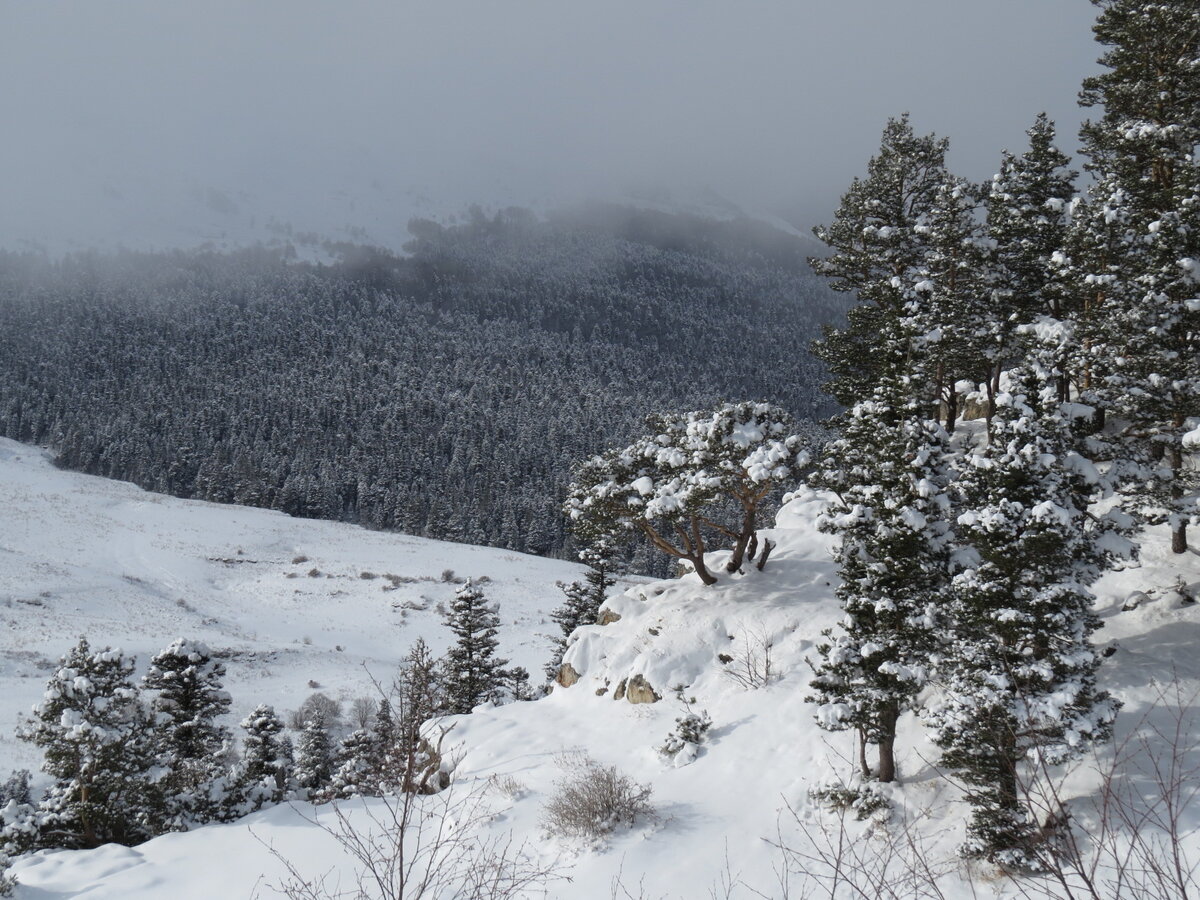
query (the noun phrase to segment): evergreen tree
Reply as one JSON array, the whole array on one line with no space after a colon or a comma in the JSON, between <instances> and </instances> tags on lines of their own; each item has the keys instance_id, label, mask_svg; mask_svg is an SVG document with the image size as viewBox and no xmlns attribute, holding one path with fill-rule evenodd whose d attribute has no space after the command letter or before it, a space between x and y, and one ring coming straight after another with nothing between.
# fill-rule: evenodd
<instances>
[{"instance_id":1,"label":"evergreen tree","mask_svg":"<svg viewBox=\"0 0 1200 900\"><path fill-rule=\"evenodd\" d=\"M905 307L902 318L906 332L912 335L908 368L911 385L921 388L918 396L926 409L945 411L946 428L952 430L958 415L958 384L963 378L975 384L987 381L1001 354L996 335L1000 330L988 276L987 257L976 213L980 198L980 188L963 179L945 172L918 230L926 243L919 272L924 277L913 286L913 298Z\"/></svg>"},{"instance_id":2,"label":"evergreen tree","mask_svg":"<svg viewBox=\"0 0 1200 900\"><path fill-rule=\"evenodd\" d=\"M487 605L483 592L469 580L456 591L446 622L456 639L446 656L446 681L450 713L469 713L476 706L486 701L498 699L505 675L504 668L508 661L496 657L499 617Z\"/></svg>"},{"instance_id":3,"label":"evergreen tree","mask_svg":"<svg viewBox=\"0 0 1200 900\"><path fill-rule=\"evenodd\" d=\"M1055 145L1055 126L1043 112L1028 131L1029 147L1020 157L1004 152L999 172L991 179L986 200L987 234L994 246L992 253L996 336L1001 363L995 366L987 390L991 413L1003 364L1020 359L1017 329L1046 318L1060 324L1076 320L1080 312L1077 295L1071 291L1063 263L1063 254L1069 244L1070 216L1075 172L1068 169L1069 159ZM1071 343L1057 348L1051 361L1053 381L1061 401L1069 400Z\"/></svg>"},{"instance_id":4,"label":"evergreen tree","mask_svg":"<svg viewBox=\"0 0 1200 900\"><path fill-rule=\"evenodd\" d=\"M359 728L350 733L340 742L333 761L333 772L329 782L328 793L332 798L343 798L357 796L380 796L380 786L375 780L383 750L377 743L376 736L371 729Z\"/></svg>"},{"instance_id":5,"label":"evergreen tree","mask_svg":"<svg viewBox=\"0 0 1200 900\"><path fill-rule=\"evenodd\" d=\"M1142 468L1138 505L1149 521L1169 523L1175 553L1187 550L1187 525L1196 512L1194 494L1200 487L1197 469L1186 467L1183 443L1187 418L1200 408L1200 198L1200 66L1200 8L1191 0L1092 0L1101 10L1093 32L1106 49L1099 61L1106 71L1085 80L1079 101L1086 107L1103 107L1103 116L1083 124L1082 140L1096 178L1091 207L1107 211L1086 221L1103 232L1077 243L1107 252L1076 260L1098 313L1088 319L1087 337L1100 400L1130 424L1125 433ZM1113 235L1114 219L1122 227Z\"/></svg>"},{"instance_id":6,"label":"evergreen tree","mask_svg":"<svg viewBox=\"0 0 1200 900\"><path fill-rule=\"evenodd\" d=\"M811 483L834 493L837 499L818 523L821 529L842 539L834 554L842 578L836 592L845 614L838 629L825 632L825 641L819 645L812 700L819 704L817 723L830 730L856 729L860 739L860 765L864 778L872 775L866 759L866 744L878 747L877 779L886 783L896 779L895 742L898 717L913 708L930 675L930 654L936 649L938 630L945 625L938 607L948 588L950 555L948 437L937 421L926 418L911 397L912 388L903 382L885 381L870 399L861 401L840 418L841 436L829 444Z\"/></svg>"},{"instance_id":7,"label":"evergreen tree","mask_svg":"<svg viewBox=\"0 0 1200 900\"><path fill-rule=\"evenodd\" d=\"M1094 742L1108 738L1117 704L1094 686L1099 660L1088 638L1099 625L1088 586L1102 574L1117 521L1092 516L1087 508L1100 492L1094 466L1074 450L1075 440L1052 383L1037 380L1028 370L1017 369L1009 375L1008 391L999 395L991 443L984 449L964 456L957 490L962 493L958 517L959 565L942 619L952 638L939 656L938 671L943 700L927 714L946 765L966 787L973 814L965 850L1008 866L1029 866L1028 846L1038 824L1024 804L1019 766L1036 752L1036 761L1053 764L1079 757Z\"/></svg>"},{"instance_id":8,"label":"evergreen tree","mask_svg":"<svg viewBox=\"0 0 1200 900\"><path fill-rule=\"evenodd\" d=\"M307 792L308 799L319 799L330 783L333 775L334 755L331 736L324 715L316 710L305 723L296 745L294 776L298 786Z\"/></svg>"},{"instance_id":9,"label":"evergreen tree","mask_svg":"<svg viewBox=\"0 0 1200 900\"><path fill-rule=\"evenodd\" d=\"M259 705L240 723L245 732L242 757L236 771L235 812L242 814L284 801L290 793L293 767L291 742L284 734L285 725L270 705Z\"/></svg>"},{"instance_id":10,"label":"evergreen tree","mask_svg":"<svg viewBox=\"0 0 1200 900\"><path fill-rule=\"evenodd\" d=\"M105 843L137 844L159 833L162 826L162 797L152 773L155 757L150 717L133 682L134 660L109 647L93 652L85 637L60 661L60 665L47 684L46 693L19 737L44 749L43 770L55 780L37 806L38 846L61 848L90 848Z\"/></svg>"},{"instance_id":11,"label":"evergreen tree","mask_svg":"<svg viewBox=\"0 0 1200 900\"><path fill-rule=\"evenodd\" d=\"M768 403L724 403L711 410L648 418L653 433L620 450L613 450L582 463L563 506L577 538L587 546L602 540L613 542L622 532L639 531L659 550L690 565L707 586L718 580L707 568L705 556L712 531L732 541L732 551L725 568L728 573L738 573L755 538L760 505L785 485L793 485L807 466L809 455L806 441L787 412ZM727 507L740 511L740 521L726 525L716 511Z\"/></svg>"},{"instance_id":12,"label":"evergreen tree","mask_svg":"<svg viewBox=\"0 0 1200 900\"><path fill-rule=\"evenodd\" d=\"M551 657L545 668L547 678L552 679L557 675L571 634L579 627L596 623L600 607L606 599L608 590L616 583L611 573L615 553L611 541L601 538L592 545L579 552L579 559L590 567L583 581L575 581L568 585L561 582L557 585L565 596L565 602L551 613L551 618L560 628L561 636L555 638Z\"/></svg>"},{"instance_id":13,"label":"evergreen tree","mask_svg":"<svg viewBox=\"0 0 1200 900\"><path fill-rule=\"evenodd\" d=\"M220 809L219 793L225 772L224 759L229 749L230 737L228 729L216 723L216 718L227 713L232 700L222 686L225 669L204 644L180 638L154 657L142 682L143 689L157 692L150 705L155 714L155 734L160 764L169 771L162 782L169 817L178 826L191 821L204 822Z\"/></svg>"},{"instance_id":14,"label":"evergreen tree","mask_svg":"<svg viewBox=\"0 0 1200 900\"><path fill-rule=\"evenodd\" d=\"M825 337L813 345L813 353L825 363L832 376L824 389L846 408L870 397L884 377L896 377L908 372L915 335L907 318L926 301L916 287L928 281L926 270L929 244L925 230L928 216L948 178L944 163L949 141L932 136L916 136L907 115L887 121L878 154L870 160L866 178L856 178L842 200L831 225L814 228L814 234L833 251L829 257L809 260L816 273L826 276L835 291L854 293L857 304L849 310L844 328L825 327Z\"/></svg>"}]
</instances>

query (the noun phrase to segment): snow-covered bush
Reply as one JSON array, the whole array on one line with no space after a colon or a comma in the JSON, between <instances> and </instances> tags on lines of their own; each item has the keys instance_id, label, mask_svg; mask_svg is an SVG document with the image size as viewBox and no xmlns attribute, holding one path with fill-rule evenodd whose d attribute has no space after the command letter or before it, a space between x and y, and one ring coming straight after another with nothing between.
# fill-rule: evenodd
<instances>
[{"instance_id":1,"label":"snow-covered bush","mask_svg":"<svg viewBox=\"0 0 1200 900\"><path fill-rule=\"evenodd\" d=\"M577 469L564 506L576 536L587 545L632 531L641 532L655 548L690 565L706 585L717 581L705 564L706 533L716 532L732 542L732 554L725 570L731 573L739 571L756 536L758 507L775 491L798 481L810 456L792 418L784 410L766 403L725 403L713 410L653 417L647 422L654 431L625 448L604 453L585 462ZM740 521L732 524L712 519L725 502L740 510Z\"/></svg>"},{"instance_id":2,"label":"snow-covered bush","mask_svg":"<svg viewBox=\"0 0 1200 900\"><path fill-rule=\"evenodd\" d=\"M697 712L691 708L690 702L685 702L685 714L676 719L675 727L659 748L660 754L673 760L677 766L685 765L694 759L712 724L711 718L705 709Z\"/></svg>"},{"instance_id":3,"label":"snow-covered bush","mask_svg":"<svg viewBox=\"0 0 1200 900\"><path fill-rule=\"evenodd\" d=\"M558 762L565 773L556 784L556 789L543 808L542 825L550 834L588 841L598 841L622 825L631 826L639 819L652 819L655 815L650 799L652 787L637 782L622 773L614 766L603 766L582 752L563 755Z\"/></svg>"}]
</instances>

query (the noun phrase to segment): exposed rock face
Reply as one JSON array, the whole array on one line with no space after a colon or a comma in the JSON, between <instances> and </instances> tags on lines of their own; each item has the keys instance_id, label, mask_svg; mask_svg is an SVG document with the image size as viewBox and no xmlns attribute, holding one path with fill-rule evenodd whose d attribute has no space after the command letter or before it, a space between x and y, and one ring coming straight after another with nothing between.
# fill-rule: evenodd
<instances>
[{"instance_id":1,"label":"exposed rock face","mask_svg":"<svg viewBox=\"0 0 1200 900\"><path fill-rule=\"evenodd\" d=\"M625 692L626 699L631 703L637 704L642 703L654 703L662 698L657 694L649 683L640 673L629 679Z\"/></svg>"},{"instance_id":2,"label":"exposed rock face","mask_svg":"<svg viewBox=\"0 0 1200 900\"><path fill-rule=\"evenodd\" d=\"M609 609L605 608L600 610L597 620L597 625L604 626L611 624L618 621L622 618L619 614Z\"/></svg>"},{"instance_id":3,"label":"exposed rock face","mask_svg":"<svg viewBox=\"0 0 1200 900\"><path fill-rule=\"evenodd\" d=\"M627 685L627 679L623 678L618 684L614 692L613 699L616 700L620 700L625 697Z\"/></svg>"},{"instance_id":4,"label":"exposed rock face","mask_svg":"<svg viewBox=\"0 0 1200 900\"><path fill-rule=\"evenodd\" d=\"M560 667L554 681L565 688L572 686L580 680L580 674L568 663L563 663Z\"/></svg>"}]
</instances>

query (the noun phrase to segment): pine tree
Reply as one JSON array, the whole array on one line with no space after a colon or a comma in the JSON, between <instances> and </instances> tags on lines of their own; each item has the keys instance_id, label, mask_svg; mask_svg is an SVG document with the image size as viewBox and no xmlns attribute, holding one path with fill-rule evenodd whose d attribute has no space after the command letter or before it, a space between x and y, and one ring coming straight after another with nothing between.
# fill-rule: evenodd
<instances>
[{"instance_id":1,"label":"pine tree","mask_svg":"<svg viewBox=\"0 0 1200 900\"><path fill-rule=\"evenodd\" d=\"M334 756L331 736L323 714L317 711L307 720L296 744L294 776L299 787L306 791L309 799L320 799L331 782L333 774Z\"/></svg>"},{"instance_id":2,"label":"pine tree","mask_svg":"<svg viewBox=\"0 0 1200 900\"><path fill-rule=\"evenodd\" d=\"M1087 221L1103 233L1076 243L1105 252L1075 260L1083 274L1081 287L1096 307L1086 334L1100 400L1130 424L1125 433L1142 470L1138 506L1150 522L1166 522L1172 531L1172 550L1182 553L1187 549L1187 525L1195 513L1195 492L1200 489L1200 475L1185 465L1186 418L1200 409L1200 212L1200 66L1200 8L1191 0L1092 0L1101 10L1094 29L1097 40L1107 48L1099 61L1106 71L1085 80L1079 101L1086 107L1103 107L1103 116L1083 124L1082 139L1096 180L1091 207L1108 211ZM1113 235L1114 219L1122 227Z\"/></svg>"},{"instance_id":3,"label":"pine tree","mask_svg":"<svg viewBox=\"0 0 1200 900\"><path fill-rule=\"evenodd\" d=\"M966 787L973 810L965 851L1016 868L1033 862L1027 851L1037 823L1025 806L1019 766L1035 752L1038 761L1053 764L1079 757L1092 743L1108 738L1117 704L1094 685L1099 659L1088 638L1099 625L1089 587L1102 573L1117 525L1114 519L1093 517L1087 508L1100 492L1094 466L1074 450L1075 439L1052 382L1041 381L1021 368L1008 374L1007 392L999 394L991 443L984 449L965 456L956 489L962 494L958 517L959 563L944 620L952 638L937 663L942 700L927 716L943 754L942 761Z\"/></svg>"},{"instance_id":4,"label":"pine tree","mask_svg":"<svg viewBox=\"0 0 1200 900\"><path fill-rule=\"evenodd\" d=\"M905 306L902 318L906 330L912 337L907 371L912 385L925 387L917 394L926 409L944 409L946 428L952 430L958 415L958 385L962 378L976 384L987 380L1001 355L996 335L999 330L987 268L987 255L976 213L980 198L980 188L961 178L945 172L918 230L926 244L918 272L923 276L913 287L914 298Z\"/></svg>"},{"instance_id":5,"label":"pine tree","mask_svg":"<svg viewBox=\"0 0 1200 900\"><path fill-rule=\"evenodd\" d=\"M232 805L236 814L241 814L283 802L290 793L293 766L291 742L284 734L285 725L270 705L259 705L240 723L245 732L242 757L236 771L236 786Z\"/></svg>"},{"instance_id":6,"label":"pine tree","mask_svg":"<svg viewBox=\"0 0 1200 900\"><path fill-rule=\"evenodd\" d=\"M446 678L450 713L469 713L478 704L499 698L504 676L504 667L508 661L496 657L499 617L487 606L483 592L469 581L456 591L446 622L457 640L446 656Z\"/></svg>"},{"instance_id":7,"label":"pine tree","mask_svg":"<svg viewBox=\"0 0 1200 900\"><path fill-rule=\"evenodd\" d=\"M987 389L991 412L1003 364L1020 358L1017 329L1043 320L1070 324L1079 317L1078 295L1071 291L1063 259L1070 237L1070 216L1075 173L1067 168L1070 159L1055 146L1055 126L1043 112L1028 131L1029 149L1019 157L1005 151L999 170L987 188L987 234L995 247L991 255L997 312L994 318L1001 365L995 367ZM1053 354L1051 376L1061 401L1069 399L1073 342L1066 342Z\"/></svg>"},{"instance_id":8,"label":"pine tree","mask_svg":"<svg viewBox=\"0 0 1200 900\"><path fill-rule=\"evenodd\" d=\"M812 700L819 704L817 723L830 730L856 729L860 739L860 765L864 777L870 776L865 745L876 745L880 759L875 775L883 783L895 780L895 731L900 714L916 707L918 695L930 677L929 661L943 623L938 606L948 589L951 541L948 461L949 437L936 420L925 418L904 381L885 381L869 399L860 402L840 418L841 436L829 444L811 483L834 493L837 499L818 523L822 530L842 538L835 554L842 580L836 591L845 615L837 631L827 631L819 646Z\"/></svg>"},{"instance_id":9,"label":"pine tree","mask_svg":"<svg viewBox=\"0 0 1200 900\"><path fill-rule=\"evenodd\" d=\"M378 770L382 749L378 746L375 735L371 729L359 728L350 733L340 742L333 761L333 773L330 779L328 793L332 798L343 798L357 796L380 796L380 788L374 777Z\"/></svg>"},{"instance_id":10,"label":"pine tree","mask_svg":"<svg viewBox=\"0 0 1200 900\"><path fill-rule=\"evenodd\" d=\"M925 301L916 288L928 280L925 270L929 242L924 232L928 215L947 179L944 161L949 142L934 135L916 136L906 115L887 121L878 154L870 160L866 178L856 178L842 199L832 224L815 228L813 233L833 251L831 257L810 259L814 271L829 278L833 290L854 293L858 303L848 312L846 327L826 329L825 337L813 345L813 353L825 363L833 377L824 389L847 408L870 396L883 378L900 376L909 370L914 333L905 319Z\"/></svg>"},{"instance_id":11,"label":"pine tree","mask_svg":"<svg viewBox=\"0 0 1200 900\"><path fill-rule=\"evenodd\" d=\"M85 637L66 655L47 685L45 696L19 736L44 750L43 770L55 780L37 807L40 846L64 848L91 848L107 842L137 844L159 833L162 827L162 798L152 774L155 758L150 719L133 682L134 660L109 647L94 652Z\"/></svg>"},{"instance_id":12,"label":"pine tree","mask_svg":"<svg viewBox=\"0 0 1200 900\"><path fill-rule=\"evenodd\" d=\"M216 723L216 718L227 713L232 700L222 686L225 669L204 644L180 638L154 657L142 683L143 689L157 692L150 705L155 715L155 734L160 764L169 771L162 783L169 818L178 826L190 821L201 822L213 817L220 808L219 792L225 773L224 760L229 748L230 738L228 729Z\"/></svg>"},{"instance_id":13,"label":"pine tree","mask_svg":"<svg viewBox=\"0 0 1200 900\"><path fill-rule=\"evenodd\" d=\"M571 634L579 627L597 622L600 607L606 599L608 590L616 583L611 574L615 554L612 541L602 538L579 552L579 559L590 567L583 580L565 584L559 581L558 586L565 596L565 602L551 613L551 618L560 628L561 636L555 638L551 657L544 669L548 680L557 676Z\"/></svg>"}]
</instances>

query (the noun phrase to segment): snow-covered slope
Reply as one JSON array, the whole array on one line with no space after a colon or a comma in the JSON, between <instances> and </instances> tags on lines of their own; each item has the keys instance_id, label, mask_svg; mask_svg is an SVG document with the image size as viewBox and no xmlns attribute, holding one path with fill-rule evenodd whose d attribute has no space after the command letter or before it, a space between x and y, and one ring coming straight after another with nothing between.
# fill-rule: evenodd
<instances>
[{"instance_id":1,"label":"snow-covered slope","mask_svg":"<svg viewBox=\"0 0 1200 900\"><path fill-rule=\"evenodd\" d=\"M111 644L137 654L142 664L177 636L201 640L227 655L228 685L238 717L261 702L283 711L296 708L315 688L342 699L374 694L371 677L388 682L398 661L420 635L440 654L451 640L437 607L450 603L460 578L492 579L482 586L488 599L500 605L502 654L538 673L551 651L544 634L558 633L547 613L562 602L555 581L576 579L583 566L510 552L372 531L342 524L294 518L271 511L180 500L142 491L133 485L57 470L43 451L0 438L0 773L17 765L37 769L38 751L13 739L14 724L40 697L54 662L85 633L94 647Z\"/></svg>"},{"instance_id":2,"label":"snow-covered slope","mask_svg":"<svg viewBox=\"0 0 1200 900\"><path fill-rule=\"evenodd\" d=\"M457 790L484 789L495 811L488 826L497 837L512 833L537 858L568 876L534 895L561 898L785 897L776 874L785 861L774 841L812 852L834 820L809 800L810 789L853 771L853 738L819 731L805 697L810 671L805 659L823 630L837 619L827 538L814 528L821 501L809 495L787 504L768 536L779 543L766 566L704 588L695 577L634 585L607 601L603 624L580 629L565 658L579 679L536 702L486 709L450 721ZM195 570L221 621L256 630L264 646L286 646L305 630L324 644L353 640L382 656L387 638L369 636L381 620L369 602L379 589L353 581L357 566L384 567L380 553L399 554L412 541L254 512L175 503L113 486L112 507L135 502L172 510L174 534L208 535ZM163 837L138 847L37 854L18 863L19 897L70 896L125 898L270 896L285 873L267 844L311 876L339 867L345 889L353 869L326 834L304 821L314 815L330 822L331 808L300 805L264 811L242 821ZM1096 640L1117 648L1103 668L1102 683L1124 701L1117 742L1141 725L1150 706L1177 683L1188 708L1200 685L1200 608L1180 605L1176 584L1200 588L1200 555L1172 556L1158 532L1150 534L1140 562L1106 576L1099 588L1098 608L1105 623ZM902 782L890 792L895 809L890 834L918 835L932 861L952 871L943 885L947 898L1012 895L1011 886L984 869L959 866L954 852L963 835L964 810L955 790L935 769L936 753L910 716L901 727L899 762ZM657 819L618 830L603 844L589 846L543 833L543 806L564 774L563 757L577 750L652 787ZM321 612L293 627L270 613L239 620L233 603L217 605L227 579L244 578L243 604L258 590L272 614L286 605L319 604L328 616L328 595L307 602L291 596L289 553L305 551L317 566L333 568L332 553L293 537L301 525L350 556L340 586L355 598L338 633L320 631ZM412 557L460 554L452 564L463 572L486 569L497 581L496 597L517 609L516 589L562 571L561 565L482 550L412 542ZM33 467L45 480L22 489L28 517L40 516L21 546L46 547L51 516L70 518L70 492L50 489L51 479L69 479L76 488L92 481ZM695 759L663 757L657 750L686 709L709 713L713 726ZM55 622L35 641L37 650L79 625L64 615L76 600L47 601L47 606L26 608L14 601L12 614ZM887 862L904 854L886 841L887 828L850 821L851 845L867 859ZM146 530L130 557L140 578L168 552L152 509ZM157 604L150 590L136 595L131 626L109 620L112 635L127 627L149 632L151 609L174 611L179 583ZM267 694L300 677L309 652L300 644L293 665L280 653L281 675L243 677L234 693L259 683ZM1098 778L1090 762L1065 777L1066 794L1086 798L1097 790ZM210 563L205 554L224 558L240 548L259 562L243 577L249 563ZM361 825L380 801L346 807ZM13 548L22 529L8 522L2 545ZM1145 592L1137 609L1120 611L1134 591ZM1186 810L1185 828L1200 827L1200 810ZM1185 849L1200 859L1200 838L1188 836ZM1075 810L1080 828L1090 825L1085 802ZM78 566L103 553L83 545ZM1166 724L1170 713L1161 710L1149 721ZM5 444L9 457L33 452ZM20 596L36 598L42 588L34 584ZM5 686L22 682L6 667ZM126 572L108 567L117 583Z\"/></svg>"}]
</instances>

